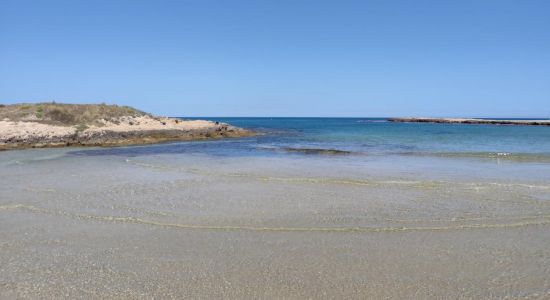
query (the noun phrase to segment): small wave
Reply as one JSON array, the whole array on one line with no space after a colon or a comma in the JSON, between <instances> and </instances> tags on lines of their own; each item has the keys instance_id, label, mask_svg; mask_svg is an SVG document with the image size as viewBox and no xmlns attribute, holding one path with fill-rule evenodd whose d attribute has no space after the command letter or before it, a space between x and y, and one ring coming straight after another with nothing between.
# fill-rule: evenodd
<instances>
[{"instance_id":1,"label":"small wave","mask_svg":"<svg viewBox=\"0 0 550 300\"><path fill-rule=\"evenodd\" d=\"M465 158L488 159L495 159L513 162L535 162L550 163L550 153L521 153L499 152L410 152L408 153L399 153L402 155L408 155L431 156L453 158Z\"/></svg>"},{"instance_id":2,"label":"small wave","mask_svg":"<svg viewBox=\"0 0 550 300\"><path fill-rule=\"evenodd\" d=\"M141 167L155 169L169 170L173 170L175 168L168 167L170 166L159 165L147 163L139 162L128 159L126 159L125 162L129 164Z\"/></svg>"},{"instance_id":3,"label":"small wave","mask_svg":"<svg viewBox=\"0 0 550 300\"><path fill-rule=\"evenodd\" d=\"M488 182L487 185L492 185L502 187L519 187L531 189L550 189L550 185L536 185L532 184L514 183L504 183L492 182Z\"/></svg>"},{"instance_id":4,"label":"small wave","mask_svg":"<svg viewBox=\"0 0 550 300\"><path fill-rule=\"evenodd\" d=\"M335 184L346 185L369 186L376 186L391 185L406 186L414 188L425 188L429 189L446 186L461 186L478 189L482 188L501 187L537 189L545 190L550 189L550 185L540 184L521 183L499 182L462 182L427 180L406 180L400 179L376 180L372 180L357 178L350 178L296 177L281 177L260 175L251 173L227 173L207 171L195 168L176 168L163 165L150 164L126 159L126 162L136 166L153 169L178 171L201 176L217 176L239 178L245 178L269 182L303 183L312 184Z\"/></svg>"},{"instance_id":5,"label":"small wave","mask_svg":"<svg viewBox=\"0 0 550 300\"><path fill-rule=\"evenodd\" d=\"M295 183L302 183L325 184L359 185L360 186L387 185L421 186L426 187L432 187L437 185L437 182L425 181L417 181L395 180L381 180L383 181L376 180L350 179L326 178L298 177L281 177L261 176L257 176L257 179L264 181L273 181ZM245 175L237 175L240 177L247 176Z\"/></svg>"},{"instance_id":6,"label":"small wave","mask_svg":"<svg viewBox=\"0 0 550 300\"><path fill-rule=\"evenodd\" d=\"M423 231L436 231L457 230L480 229L509 228L531 226L550 225L550 215L541 216L537 219L518 221L506 223L487 224L485 223L465 224L444 226L427 226L405 227L272 227L240 225L203 225L163 222L151 220L130 216L106 216L71 213L64 211L58 211L45 209L30 205L18 204L0 206L0 211L20 209L36 213L41 213L53 215L58 215L69 218L82 220L84 219L98 221L117 223L129 223L172 228L195 230L243 231L263 231L286 232L326 232L330 233L343 232L360 232L369 233Z\"/></svg>"},{"instance_id":7,"label":"small wave","mask_svg":"<svg viewBox=\"0 0 550 300\"><path fill-rule=\"evenodd\" d=\"M56 193L57 191L55 189L51 188L39 188L27 187L23 189L23 190L31 192L42 193Z\"/></svg>"}]
</instances>

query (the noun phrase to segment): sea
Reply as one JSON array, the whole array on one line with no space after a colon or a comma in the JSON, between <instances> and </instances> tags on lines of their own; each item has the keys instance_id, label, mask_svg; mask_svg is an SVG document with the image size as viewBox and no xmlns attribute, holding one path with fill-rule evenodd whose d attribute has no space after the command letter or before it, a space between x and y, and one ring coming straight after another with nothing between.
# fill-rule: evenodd
<instances>
[{"instance_id":1,"label":"sea","mask_svg":"<svg viewBox=\"0 0 550 300\"><path fill-rule=\"evenodd\" d=\"M484 125L474 124L447 124L390 122L387 118L258 118L251 117L243 118L222 118L200 117L183 119L203 119L227 123L252 130L258 133L257 137L250 138L216 141L178 143L166 145L126 149L127 148L116 148L100 151L105 154L131 152L144 154L158 152L206 153L214 155L246 155L261 156L295 154L323 154L322 150L332 150L348 152L355 155L428 155L458 157L484 157L489 158L509 156L511 159L548 160L550 153L550 128L546 126ZM312 150L308 152L299 149Z\"/></svg>"},{"instance_id":2,"label":"sea","mask_svg":"<svg viewBox=\"0 0 550 300\"><path fill-rule=\"evenodd\" d=\"M356 299L550 299L550 126L527 126L408 123L393 123L382 118L202 118L255 130L256 136L126 147L35 149L0 152L0 299L105 298Z\"/></svg>"}]
</instances>

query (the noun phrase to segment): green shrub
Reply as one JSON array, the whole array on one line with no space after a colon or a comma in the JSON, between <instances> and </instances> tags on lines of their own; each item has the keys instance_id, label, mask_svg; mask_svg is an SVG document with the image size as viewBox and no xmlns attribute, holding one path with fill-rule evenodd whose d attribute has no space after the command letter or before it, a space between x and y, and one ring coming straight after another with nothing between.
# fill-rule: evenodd
<instances>
[{"instance_id":1,"label":"green shrub","mask_svg":"<svg viewBox=\"0 0 550 300\"><path fill-rule=\"evenodd\" d=\"M61 122L61 123L65 124L69 124L74 122L75 121L75 117L71 114L63 110L56 108L48 112L48 117L55 121Z\"/></svg>"}]
</instances>

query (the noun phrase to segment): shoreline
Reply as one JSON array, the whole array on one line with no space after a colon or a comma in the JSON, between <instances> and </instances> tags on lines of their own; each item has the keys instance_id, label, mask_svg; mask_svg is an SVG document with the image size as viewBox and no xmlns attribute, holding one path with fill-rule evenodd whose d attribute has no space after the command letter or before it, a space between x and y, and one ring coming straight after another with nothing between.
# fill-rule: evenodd
<instances>
[{"instance_id":1,"label":"shoreline","mask_svg":"<svg viewBox=\"0 0 550 300\"><path fill-rule=\"evenodd\" d=\"M343 160L288 156L240 156L224 145L213 145L229 155L197 155L195 149L153 149L145 155L132 151L102 151L62 155L47 152L9 151L0 156L3 188L0 192L3 246L0 261L8 261L3 270L6 285L0 285L0 294L8 298L79 298L83 290L93 298L193 298L199 296L221 298L229 294L235 298L405 298L416 293L420 298L460 298L466 289L473 298L503 298L528 290L545 292L550 232L550 206L545 205L550 184L544 164L499 164L476 161L419 161L415 156L401 159L385 156L350 156ZM321 287L323 282L332 282L343 289ZM466 274L472 280L456 280L456 274ZM281 284L281 274L290 274L292 279ZM359 278L372 278L373 282L354 281ZM508 275L498 280L493 279L504 272ZM499 289L509 283L514 289ZM386 269L388 276L379 276ZM106 288L106 281L115 288Z\"/></svg>"},{"instance_id":2,"label":"shoreline","mask_svg":"<svg viewBox=\"0 0 550 300\"><path fill-rule=\"evenodd\" d=\"M7 127L20 127L22 122L14 122L6 127L5 121L0 121L0 151L36 148L84 147L112 147L154 144L179 141L186 141L242 137L253 136L253 132L227 124L200 120L206 124L196 128L192 128L191 122L198 122L196 121L178 121L181 125L182 129L167 129L161 128L126 130L114 130L110 129L102 130L87 130L79 132L70 128L63 128L65 131L60 134L53 133L59 130L59 128L46 127L46 131L40 132L13 134L9 136L5 136L3 130Z\"/></svg>"},{"instance_id":3,"label":"shoreline","mask_svg":"<svg viewBox=\"0 0 550 300\"><path fill-rule=\"evenodd\" d=\"M456 124L477 124L500 125L511 125L544 126L550 126L550 120L510 120L488 119L466 118L389 118L388 121L390 122L413 123L433 123Z\"/></svg>"},{"instance_id":4,"label":"shoreline","mask_svg":"<svg viewBox=\"0 0 550 300\"><path fill-rule=\"evenodd\" d=\"M39 104L35 105L21 105L5 106L0 119L0 150L12 150L32 148L53 148L79 146L111 147L152 144L168 142L243 137L255 135L252 131L237 127L224 123L202 120L183 120L178 118L158 117L131 108L114 106L98 105Z\"/></svg>"}]
</instances>

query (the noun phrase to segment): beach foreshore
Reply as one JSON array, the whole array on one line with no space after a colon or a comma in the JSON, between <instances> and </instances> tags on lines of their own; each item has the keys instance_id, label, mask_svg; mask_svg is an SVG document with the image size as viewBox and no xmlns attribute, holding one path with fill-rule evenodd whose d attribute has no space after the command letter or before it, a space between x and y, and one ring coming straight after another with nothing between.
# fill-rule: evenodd
<instances>
[{"instance_id":1,"label":"beach foreshore","mask_svg":"<svg viewBox=\"0 0 550 300\"><path fill-rule=\"evenodd\" d=\"M448 299L550 299L550 180L547 163L497 163L480 160L459 160L439 157L380 155L363 156L357 155L324 157L281 153L277 155L254 154L239 141L211 141L197 149L190 145L109 149L53 149L2 152L0 158L0 299ZM223 148L224 155L216 155L211 148Z\"/></svg>"},{"instance_id":2,"label":"beach foreshore","mask_svg":"<svg viewBox=\"0 0 550 300\"><path fill-rule=\"evenodd\" d=\"M55 107L64 107L65 113L56 119L59 114L51 114L53 118L45 117L37 118L36 115L43 116L42 112L34 114L33 108L29 109L32 113L22 116L0 119L0 150L74 146L119 146L147 144L175 141L211 139L230 137L240 137L254 135L251 131L240 128L224 123L201 120L182 120L177 118L159 117L133 110L129 113L119 112L123 108L106 106L102 111L115 110L118 114L114 117L95 117L75 124L79 117L89 115L92 106L85 107L71 104L68 109L64 105L54 104ZM14 116L13 110L6 116ZM59 108L49 109L55 112ZM82 110L76 112L76 108Z\"/></svg>"},{"instance_id":3,"label":"beach foreshore","mask_svg":"<svg viewBox=\"0 0 550 300\"><path fill-rule=\"evenodd\" d=\"M466 118L391 118L387 120L392 122L433 123L465 124L482 124L505 125L520 125L543 126L550 126L550 120L522 120L488 119Z\"/></svg>"}]
</instances>

